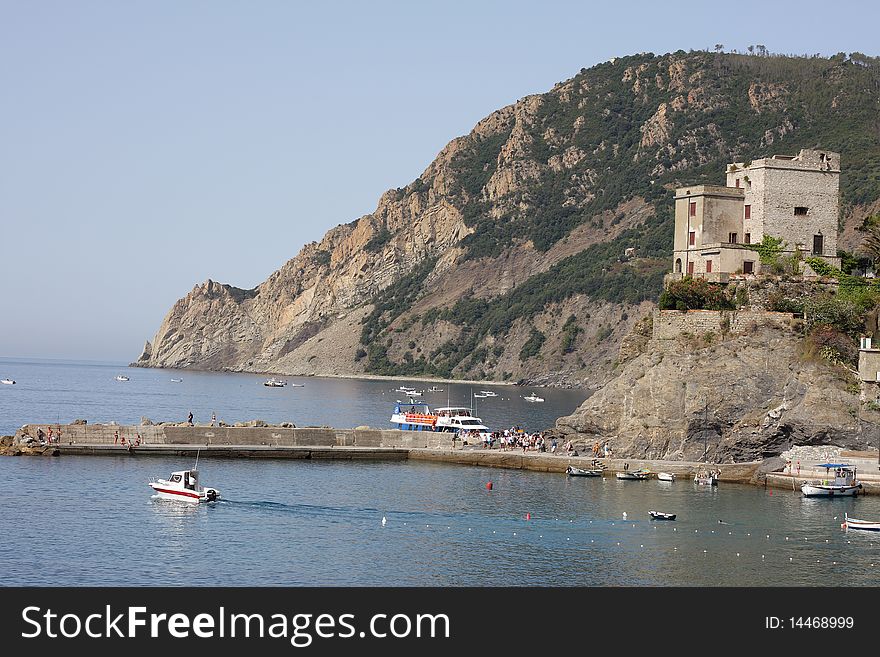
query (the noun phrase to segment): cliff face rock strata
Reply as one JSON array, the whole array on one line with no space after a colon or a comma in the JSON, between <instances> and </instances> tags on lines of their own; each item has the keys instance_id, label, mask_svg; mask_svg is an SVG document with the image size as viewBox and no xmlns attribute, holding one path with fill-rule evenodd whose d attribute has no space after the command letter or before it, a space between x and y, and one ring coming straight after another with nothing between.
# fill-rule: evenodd
<instances>
[{"instance_id":1,"label":"cliff face rock strata","mask_svg":"<svg viewBox=\"0 0 880 657\"><path fill-rule=\"evenodd\" d=\"M647 339L637 356L628 361L614 378L587 400L574 414L558 419L555 431L590 449L596 440L608 440L616 458L654 458L699 461L706 455L709 461L721 462L754 460L778 454L795 445L834 445L854 449L876 446L880 432L880 414L860 408L859 394L852 392L854 379L845 371L824 361L804 360L801 340L789 331L765 327L706 346L702 337L683 335L675 340Z\"/></svg>"},{"instance_id":2,"label":"cliff face rock strata","mask_svg":"<svg viewBox=\"0 0 880 657\"><path fill-rule=\"evenodd\" d=\"M861 235L856 229L878 201L872 162L880 162L878 138L842 143L851 134L876 135L875 122L880 106L878 66L874 60L765 58L681 51L661 56L646 54L619 58L585 70L544 94L528 96L487 116L467 135L452 140L413 183L384 193L373 212L329 231L320 242L309 244L258 287L247 291L208 280L174 305L136 365L300 374L387 374L539 381L554 384L592 385L608 376L624 336L657 293L671 253L671 189L681 184L721 178L725 163L766 155L768 144L782 154L820 143L861 166L846 167L841 182L845 244L855 244Z\"/></svg>"}]
</instances>

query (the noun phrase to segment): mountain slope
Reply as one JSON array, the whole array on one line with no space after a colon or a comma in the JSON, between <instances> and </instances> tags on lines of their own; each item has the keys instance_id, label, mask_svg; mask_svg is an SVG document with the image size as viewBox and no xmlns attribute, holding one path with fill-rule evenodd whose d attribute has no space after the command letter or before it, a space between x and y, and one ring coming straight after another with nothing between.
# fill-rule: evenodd
<instances>
[{"instance_id":1,"label":"mountain slope","mask_svg":"<svg viewBox=\"0 0 880 657\"><path fill-rule=\"evenodd\" d=\"M827 58L764 57L681 51L672 54L624 56L583 71L544 94L529 96L484 118L467 136L452 140L414 183L383 194L374 212L329 231L320 242L307 245L259 287L247 291L207 281L174 305L137 365L312 374L395 374L586 383L600 379L615 357L617 344L658 293L671 257L673 187L694 182L722 183L725 163L820 146L841 152L844 242L852 248L859 242L858 227L880 198L880 61L857 54Z\"/></svg>"}]
</instances>

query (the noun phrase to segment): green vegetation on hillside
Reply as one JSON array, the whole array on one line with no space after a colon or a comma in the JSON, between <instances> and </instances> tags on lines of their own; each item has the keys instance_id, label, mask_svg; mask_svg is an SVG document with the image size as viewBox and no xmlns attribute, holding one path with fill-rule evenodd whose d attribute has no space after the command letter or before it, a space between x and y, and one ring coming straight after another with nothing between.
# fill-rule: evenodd
<instances>
[{"instance_id":1,"label":"green vegetation on hillside","mask_svg":"<svg viewBox=\"0 0 880 657\"><path fill-rule=\"evenodd\" d=\"M499 297L484 300L465 295L451 307L434 309L421 318L423 323L443 319L460 327L462 338L399 364L387 359L387 326L417 299L426 273L422 268L377 297L375 310L365 321L362 342L368 351L368 372L442 375L490 373L497 357L482 351L487 336L505 336L518 320L526 321L576 294L599 302L636 303L659 295L672 248L672 189L692 183L724 184L726 164L778 153L795 154L802 148L822 147L842 153L841 197L843 209L880 199L880 60L859 54L807 58L680 51L665 55L643 54L618 58L585 70L534 101L537 110L496 115L492 131L480 130L463 139L451 161L448 201L457 207L473 233L461 240L468 258L496 257L515 244L529 241L545 252L585 222L600 230L621 221L620 205L638 196L652 205L655 213L647 221L565 259ZM499 187L486 185L502 164L513 177L509 194L498 196ZM762 244L755 247L783 273L797 265L771 252L780 245ZM578 333L572 328L563 331L563 354L571 348ZM666 307L688 307L692 301L673 296L662 301ZM419 179L407 193L423 193L434 184ZM391 239L380 231L368 247L372 251ZM723 301L707 296L697 303L721 306L737 300ZM627 247L636 247L636 259L622 257ZM516 148L503 149L514 134Z\"/></svg>"}]
</instances>

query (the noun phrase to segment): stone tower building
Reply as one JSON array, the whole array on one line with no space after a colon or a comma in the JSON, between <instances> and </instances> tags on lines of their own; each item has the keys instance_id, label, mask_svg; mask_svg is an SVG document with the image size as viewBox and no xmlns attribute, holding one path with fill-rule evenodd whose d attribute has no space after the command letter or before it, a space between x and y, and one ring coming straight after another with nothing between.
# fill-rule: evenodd
<instances>
[{"instance_id":1,"label":"stone tower building","mask_svg":"<svg viewBox=\"0 0 880 657\"><path fill-rule=\"evenodd\" d=\"M797 156L776 155L749 162L730 164L727 169L727 187L715 187L702 185L676 189L675 201L675 230L673 264L673 273L698 275L718 280L729 273L756 273L761 269L758 254L747 245L761 242L764 235L781 238L789 255L797 250L808 256L819 256L838 267L837 244L840 155L829 151L803 149Z\"/></svg>"}]
</instances>

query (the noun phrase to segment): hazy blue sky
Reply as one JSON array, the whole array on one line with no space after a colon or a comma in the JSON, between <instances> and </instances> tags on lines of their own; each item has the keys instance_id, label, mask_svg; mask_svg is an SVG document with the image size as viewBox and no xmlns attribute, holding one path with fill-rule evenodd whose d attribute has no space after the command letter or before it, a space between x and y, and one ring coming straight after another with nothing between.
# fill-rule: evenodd
<instances>
[{"instance_id":1,"label":"hazy blue sky","mask_svg":"<svg viewBox=\"0 0 880 657\"><path fill-rule=\"evenodd\" d=\"M0 0L0 242L3 258L0 280L0 355L132 361L175 301L207 278L248 288L257 284L327 229L373 211L382 191L414 180L450 139L466 133L485 115L526 95L545 91L584 68L623 54L711 48L717 43L740 50L760 42L776 53L859 52L875 55L880 12L873 3L819 2L555 2L408 2L80 1Z\"/></svg>"}]
</instances>

